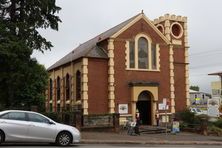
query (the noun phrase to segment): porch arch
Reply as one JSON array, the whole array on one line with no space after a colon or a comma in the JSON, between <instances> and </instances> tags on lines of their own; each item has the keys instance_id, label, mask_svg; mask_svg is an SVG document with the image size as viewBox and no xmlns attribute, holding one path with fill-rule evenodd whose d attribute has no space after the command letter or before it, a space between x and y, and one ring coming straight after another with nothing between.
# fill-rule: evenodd
<instances>
[{"instance_id":1,"label":"porch arch","mask_svg":"<svg viewBox=\"0 0 222 148\"><path fill-rule=\"evenodd\" d=\"M150 97L151 101L150 99L151 107L151 125L155 125L156 123L155 117L155 113L157 108L158 94L158 85L159 84L150 86L146 86L142 85L144 86L133 84L135 85L130 85L131 87L131 106L132 116L135 121L136 109L136 103L138 102L139 96L142 92L147 92L149 93L151 98Z\"/></svg>"}]
</instances>

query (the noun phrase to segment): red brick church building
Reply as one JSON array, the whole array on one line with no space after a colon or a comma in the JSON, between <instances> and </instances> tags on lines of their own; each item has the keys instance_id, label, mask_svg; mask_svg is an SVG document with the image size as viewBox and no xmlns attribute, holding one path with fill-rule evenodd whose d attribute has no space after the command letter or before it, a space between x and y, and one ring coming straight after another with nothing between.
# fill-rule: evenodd
<instances>
[{"instance_id":1,"label":"red brick church building","mask_svg":"<svg viewBox=\"0 0 222 148\"><path fill-rule=\"evenodd\" d=\"M187 18L184 17L166 14L153 21L149 20L143 12L131 18L87 41L76 48L47 69L50 75L49 85L46 94L46 107L48 111L54 111L69 110L76 106L80 106L84 115L111 113L120 113L120 120L123 121L130 117L134 119L137 110L140 114L143 124L154 125L156 121L155 117L157 113L160 115L165 113L163 105L167 101L167 116L179 111L184 110L189 103L189 80L188 57L187 22Z\"/></svg>"}]
</instances>

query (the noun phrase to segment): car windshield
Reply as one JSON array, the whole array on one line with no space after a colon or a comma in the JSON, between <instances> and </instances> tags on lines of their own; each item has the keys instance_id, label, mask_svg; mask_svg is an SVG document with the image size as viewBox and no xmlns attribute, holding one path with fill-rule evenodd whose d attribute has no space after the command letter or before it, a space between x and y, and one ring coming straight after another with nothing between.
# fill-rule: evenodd
<instances>
[{"instance_id":1,"label":"car windshield","mask_svg":"<svg viewBox=\"0 0 222 148\"><path fill-rule=\"evenodd\" d=\"M200 109L196 109L197 112L201 112L201 110Z\"/></svg>"}]
</instances>

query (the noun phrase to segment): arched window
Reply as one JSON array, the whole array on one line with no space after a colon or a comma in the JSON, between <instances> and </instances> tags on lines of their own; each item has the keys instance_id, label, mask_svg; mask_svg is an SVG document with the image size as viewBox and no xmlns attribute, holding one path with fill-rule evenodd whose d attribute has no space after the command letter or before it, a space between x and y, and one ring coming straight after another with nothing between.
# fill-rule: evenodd
<instances>
[{"instance_id":1,"label":"arched window","mask_svg":"<svg viewBox=\"0 0 222 148\"><path fill-rule=\"evenodd\" d=\"M152 64L152 69L157 69L157 56L156 45L154 44L152 44L151 54Z\"/></svg>"},{"instance_id":2,"label":"arched window","mask_svg":"<svg viewBox=\"0 0 222 148\"><path fill-rule=\"evenodd\" d=\"M78 71L76 73L76 100L80 100L81 98L81 73L82 72Z\"/></svg>"},{"instance_id":3,"label":"arched window","mask_svg":"<svg viewBox=\"0 0 222 148\"><path fill-rule=\"evenodd\" d=\"M60 77L58 75L57 80L57 88L56 86L57 90L57 100L60 100L60 85L61 81L60 83Z\"/></svg>"},{"instance_id":4,"label":"arched window","mask_svg":"<svg viewBox=\"0 0 222 148\"><path fill-rule=\"evenodd\" d=\"M136 35L136 36L133 41L132 39L126 42L126 65L127 69L147 71L151 71L149 70L155 71L159 70L159 57L160 55L159 50L160 52L159 44L154 43L149 36L146 35L141 33L141 34Z\"/></svg>"},{"instance_id":5,"label":"arched window","mask_svg":"<svg viewBox=\"0 0 222 148\"><path fill-rule=\"evenodd\" d=\"M140 37L138 41L138 68L141 69L148 69L148 42L146 38L142 37Z\"/></svg>"},{"instance_id":6,"label":"arched window","mask_svg":"<svg viewBox=\"0 0 222 148\"><path fill-rule=\"evenodd\" d=\"M130 43L129 48L129 63L130 61L129 66L131 68L135 68L135 42L130 42L129 45Z\"/></svg>"},{"instance_id":7,"label":"arched window","mask_svg":"<svg viewBox=\"0 0 222 148\"><path fill-rule=\"evenodd\" d=\"M65 82L66 86L66 100L69 100L70 98L70 76L67 72L66 77L66 84Z\"/></svg>"},{"instance_id":8,"label":"arched window","mask_svg":"<svg viewBox=\"0 0 222 148\"><path fill-rule=\"evenodd\" d=\"M50 82L49 87L49 99L52 100L53 90L53 83L51 78L50 80L49 84Z\"/></svg>"}]
</instances>

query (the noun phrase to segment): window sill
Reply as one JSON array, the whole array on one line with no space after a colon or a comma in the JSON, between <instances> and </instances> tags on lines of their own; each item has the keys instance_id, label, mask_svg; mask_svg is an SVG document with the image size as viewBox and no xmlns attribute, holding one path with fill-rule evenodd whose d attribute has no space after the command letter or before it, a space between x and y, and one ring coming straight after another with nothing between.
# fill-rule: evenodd
<instances>
[{"instance_id":1,"label":"window sill","mask_svg":"<svg viewBox=\"0 0 222 148\"><path fill-rule=\"evenodd\" d=\"M160 72L160 70L148 69L138 69L126 68L127 71L139 71L152 72Z\"/></svg>"}]
</instances>

